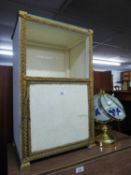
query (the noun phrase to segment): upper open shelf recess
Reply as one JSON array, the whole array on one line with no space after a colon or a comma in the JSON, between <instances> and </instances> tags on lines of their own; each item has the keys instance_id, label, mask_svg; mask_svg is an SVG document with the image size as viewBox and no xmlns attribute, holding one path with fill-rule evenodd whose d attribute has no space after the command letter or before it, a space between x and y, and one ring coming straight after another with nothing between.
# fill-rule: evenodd
<instances>
[{"instance_id":1,"label":"upper open shelf recess","mask_svg":"<svg viewBox=\"0 0 131 175\"><path fill-rule=\"evenodd\" d=\"M85 41L87 37L87 35L85 34L76 32L55 26L51 26L46 24L41 24L29 21L27 23L27 42L32 42L42 44L48 46L50 46L63 49L69 49L73 47L81 42Z\"/></svg>"},{"instance_id":2,"label":"upper open shelf recess","mask_svg":"<svg viewBox=\"0 0 131 175\"><path fill-rule=\"evenodd\" d=\"M31 18L36 20L29 20L27 17L26 24L26 43L25 41L26 47L26 76L35 77L44 77L60 78L58 77L65 78L81 78L85 79L89 78L89 73L91 56L90 51L91 48L89 36L90 36L90 31L86 29L62 23L56 21L50 20L43 18L39 18L32 16Z\"/></svg>"}]
</instances>

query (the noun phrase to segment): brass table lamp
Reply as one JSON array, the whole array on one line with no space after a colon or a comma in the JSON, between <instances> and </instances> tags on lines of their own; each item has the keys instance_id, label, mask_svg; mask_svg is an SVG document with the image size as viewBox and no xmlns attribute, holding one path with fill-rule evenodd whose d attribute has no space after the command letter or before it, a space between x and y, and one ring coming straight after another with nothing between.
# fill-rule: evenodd
<instances>
[{"instance_id":1,"label":"brass table lamp","mask_svg":"<svg viewBox=\"0 0 131 175\"><path fill-rule=\"evenodd\" d=\"M95 95L94 98L94 114L95 120L97 124L96 131L96 142L101 146L110 146L116 144L116 138L113 132L109 126L108 126L110 122L115 121L122 121L126 117L124 109L120 101L115 97L106 93L103 91L99 92L101 93Z\"/></svg>"}]
</instances>

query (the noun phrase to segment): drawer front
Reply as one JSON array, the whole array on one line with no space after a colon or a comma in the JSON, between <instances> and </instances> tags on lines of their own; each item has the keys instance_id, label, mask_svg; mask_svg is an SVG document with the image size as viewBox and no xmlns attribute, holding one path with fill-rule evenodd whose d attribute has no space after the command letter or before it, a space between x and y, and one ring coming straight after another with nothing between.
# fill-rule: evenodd
<instances>
[{"instance_id":1,"label":"drawer front","mask_svg":"<svg viewBox=\"0 0 131 175\"><path fill-rule=\"evenodd\" d=\"M91 161L86 162L82 164L78 165L52 173L49 175L131 175L131 149L127 149L122 151L113 153L99 158L95 159Z\"/></svg>"}]
</instances>

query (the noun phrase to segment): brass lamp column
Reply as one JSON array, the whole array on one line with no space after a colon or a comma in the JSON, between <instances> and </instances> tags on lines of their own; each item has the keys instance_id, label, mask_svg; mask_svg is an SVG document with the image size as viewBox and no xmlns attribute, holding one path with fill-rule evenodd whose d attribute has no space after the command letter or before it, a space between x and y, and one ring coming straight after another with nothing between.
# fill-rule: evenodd
<instances>
[{"instance_id":1,"label":"brass lamp column","mask_svg":"<svg viewBox=\"0 0 131 175\"><path fill-rule=\"evenodd\" d=\"M116 144L116 139L114 135L112 134L112 130L110 128L106 123L102 123L104 124L100 124L100 132L96 137L95 139L97 144L100 146L108 147L106 146L112 146Z\"/></svg>"}]
</instances>

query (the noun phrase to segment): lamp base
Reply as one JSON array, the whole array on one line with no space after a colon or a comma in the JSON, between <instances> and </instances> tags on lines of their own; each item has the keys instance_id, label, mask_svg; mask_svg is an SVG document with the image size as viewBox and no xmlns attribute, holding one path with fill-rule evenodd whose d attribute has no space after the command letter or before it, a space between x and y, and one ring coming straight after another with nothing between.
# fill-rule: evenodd
<instances>
[{"instance_id":1,"label":"lamp base","mask_svg":"<svg viewBox=\"0 0 131 175\"><path fill-rule=\"evenodd\" d=\"M110 147L116 145L116 139L112 134L110 129L106 124L102 124L101 129L101 131L99 135L95 137L97 138L95 139L97 144L102 147L102 146L106 147Z\"/></svg>"}]
</instances>

